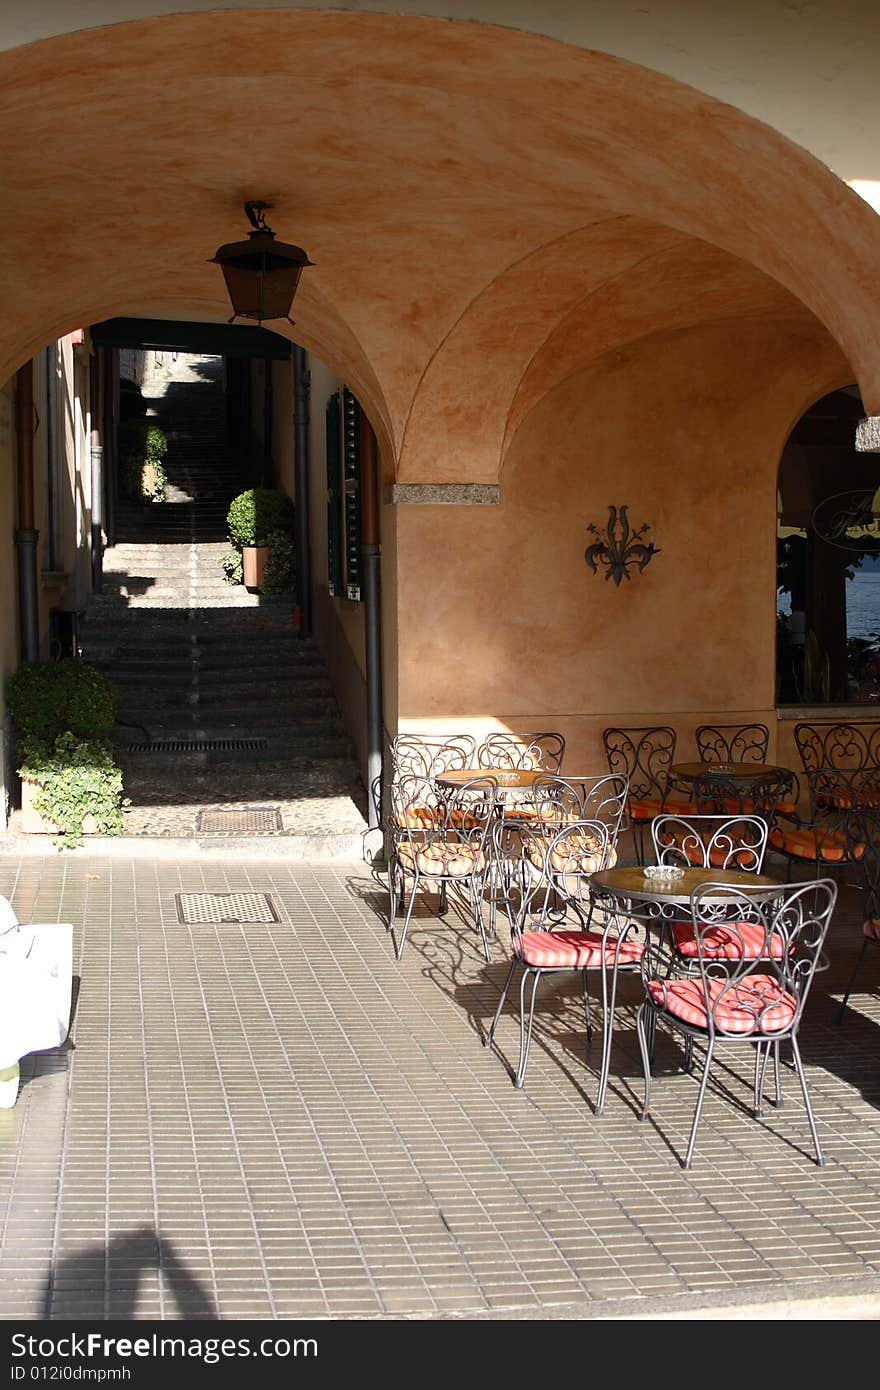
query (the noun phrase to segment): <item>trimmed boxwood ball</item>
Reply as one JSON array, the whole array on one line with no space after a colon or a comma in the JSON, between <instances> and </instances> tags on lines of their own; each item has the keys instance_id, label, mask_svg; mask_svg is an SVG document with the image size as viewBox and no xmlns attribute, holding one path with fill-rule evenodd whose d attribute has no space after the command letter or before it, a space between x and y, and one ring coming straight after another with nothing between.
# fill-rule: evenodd
<instances>
[{"instance_id":1,"label":"trimmed boxwood ball","mask_svg":"<svg viewBox=\"0 0 880 1390\"><path fill-rule=\"evenodd\" d=\"M62 732L71 732L83 739L104 739L109 733L115 720L118 696L112 681L94 665L75 658L65 658L61 660L26 663L10 676L7 685L7 707L19 738L35 737L52 741Z\"/></svg>"},{"instance_id":2,"label":"trimmed boxwood ball","mask_svg":"<svg viewBox=\"0 0 880 1390\"><path fill-rule=\"evenodd\" d=\"M267 545L272 532L292 533L295 517L294 503L283 491L263 488L251 488L234 498L229 508L227 519L230 537L235 547Z\"/></svg>"}]
</instances>

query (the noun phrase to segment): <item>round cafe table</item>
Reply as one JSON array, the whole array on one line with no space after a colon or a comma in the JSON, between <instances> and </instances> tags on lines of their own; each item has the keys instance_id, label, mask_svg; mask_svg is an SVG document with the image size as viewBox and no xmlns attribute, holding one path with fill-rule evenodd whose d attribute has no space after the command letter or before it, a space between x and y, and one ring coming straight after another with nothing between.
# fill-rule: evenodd
<instances>
[{"instance_id":1,"label":"round cafe table","mask_svg":"<svg viewBox=\"0 0 880 1390\"><path fill-rule=\"evenodd\" d=\"M691 894L699 885L709 882L717 886L718 902L734 901L742 890L765 889L768 902L783 893L789 885L767 875L729 869L685 868L680 876L668 879L647 877L641 866L617 866L591 875L590 892L592 904L605 912L606 920L603 930L602 968L603 1012L603 1051L597 1105L598 1112L603 1108L609 1073L620 946L637 928L646 935L653 929L662 932L665 924L690 909ZM613 942L615 946L609 989L607 958Z\"/></svg>"},{"instance_id":2,"label":"round cafe table","mask_svg":"<svg viewBox=\"0 0 880 1390\"><path fill-rule=\"evenodd\" d=\"M774 803L785 799L785 793L791 785L794 776L789 769L779 766L753 762L690 762L674 764L669 770L670 782L690 783L700 810L747 811L753 807L755 790L768 786L775 787L777 794L773 799Z\"/></svg>"}]
</instances>

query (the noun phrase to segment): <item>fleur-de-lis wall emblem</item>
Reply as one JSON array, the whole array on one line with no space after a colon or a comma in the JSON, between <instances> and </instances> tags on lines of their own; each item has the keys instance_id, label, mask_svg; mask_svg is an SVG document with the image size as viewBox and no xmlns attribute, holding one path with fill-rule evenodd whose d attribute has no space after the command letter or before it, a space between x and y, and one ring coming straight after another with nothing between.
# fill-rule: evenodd
<instances>
[{"instance_id":1,"label":"fleur-de-lis wall emblem","mask_svg":"<svg viewBox=\"0 0 880 1390\"><path fill-rule=\"evenodd\" d=\"M597 541L585 549L585 560L595 574L599 572L599 563L607 568L606 579L612 579L618 587L622 578L630 578L630 569L634 567L644 570L654 555L660 552L653 542L646 539L651 523L645 523L633 531L627 517L627 506L609 506L609 520L603 532L593 523L588 524L587 531L597 537Z\"/></svg>"}]
</instances>

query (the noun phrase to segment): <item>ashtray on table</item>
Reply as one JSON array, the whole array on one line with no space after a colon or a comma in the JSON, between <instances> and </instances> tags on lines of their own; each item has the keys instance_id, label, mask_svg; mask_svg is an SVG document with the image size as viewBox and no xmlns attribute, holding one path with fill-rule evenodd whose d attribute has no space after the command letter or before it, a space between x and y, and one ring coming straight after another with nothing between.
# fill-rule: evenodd
<instances>
[{"instance_id":1,"label":"ashtray on table","mask_svg":"<svg viewBox=\"0 0 880 1390\"><path fill-rule=\"evenodd\" d=\"M643 871L645 878L663 881L672 881L684 877L685 870L682 866L668 865L649 865L644 867Z\"/></svg>"}]
</instances>

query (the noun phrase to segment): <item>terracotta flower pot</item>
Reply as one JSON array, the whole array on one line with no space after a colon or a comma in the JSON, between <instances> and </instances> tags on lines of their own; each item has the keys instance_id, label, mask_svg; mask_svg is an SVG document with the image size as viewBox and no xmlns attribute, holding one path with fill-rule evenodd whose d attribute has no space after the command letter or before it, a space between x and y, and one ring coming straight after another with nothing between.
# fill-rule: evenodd
<instances>
[{"instance_id":1,"label":"terracotta flower pot","mask_svg":"<svg viewBox=\"0 0 880 1390\"><path fill-rule=\"evenodd\" d=\"M58 828L51 820L47 820L36 808L34 803L41 790L40 784L23 778L21 783L22 795L22 831L27 834L35 834L58 835ZM83 819L82 828L84 834L93 834L97 832L93 816L88 811Z\"/></svg>"},{"instance_id":2,"label":"terracotta flower pot","mask_svg":"<svg viewBox=\"0 0 880 1390\"><path fill-rule=\"evenodd\" d=\"M242 550L243 576L243 584L250 590L258 590L261 586L269 552L269 546L244 546Z\"/></svg>"}]
</instances>

